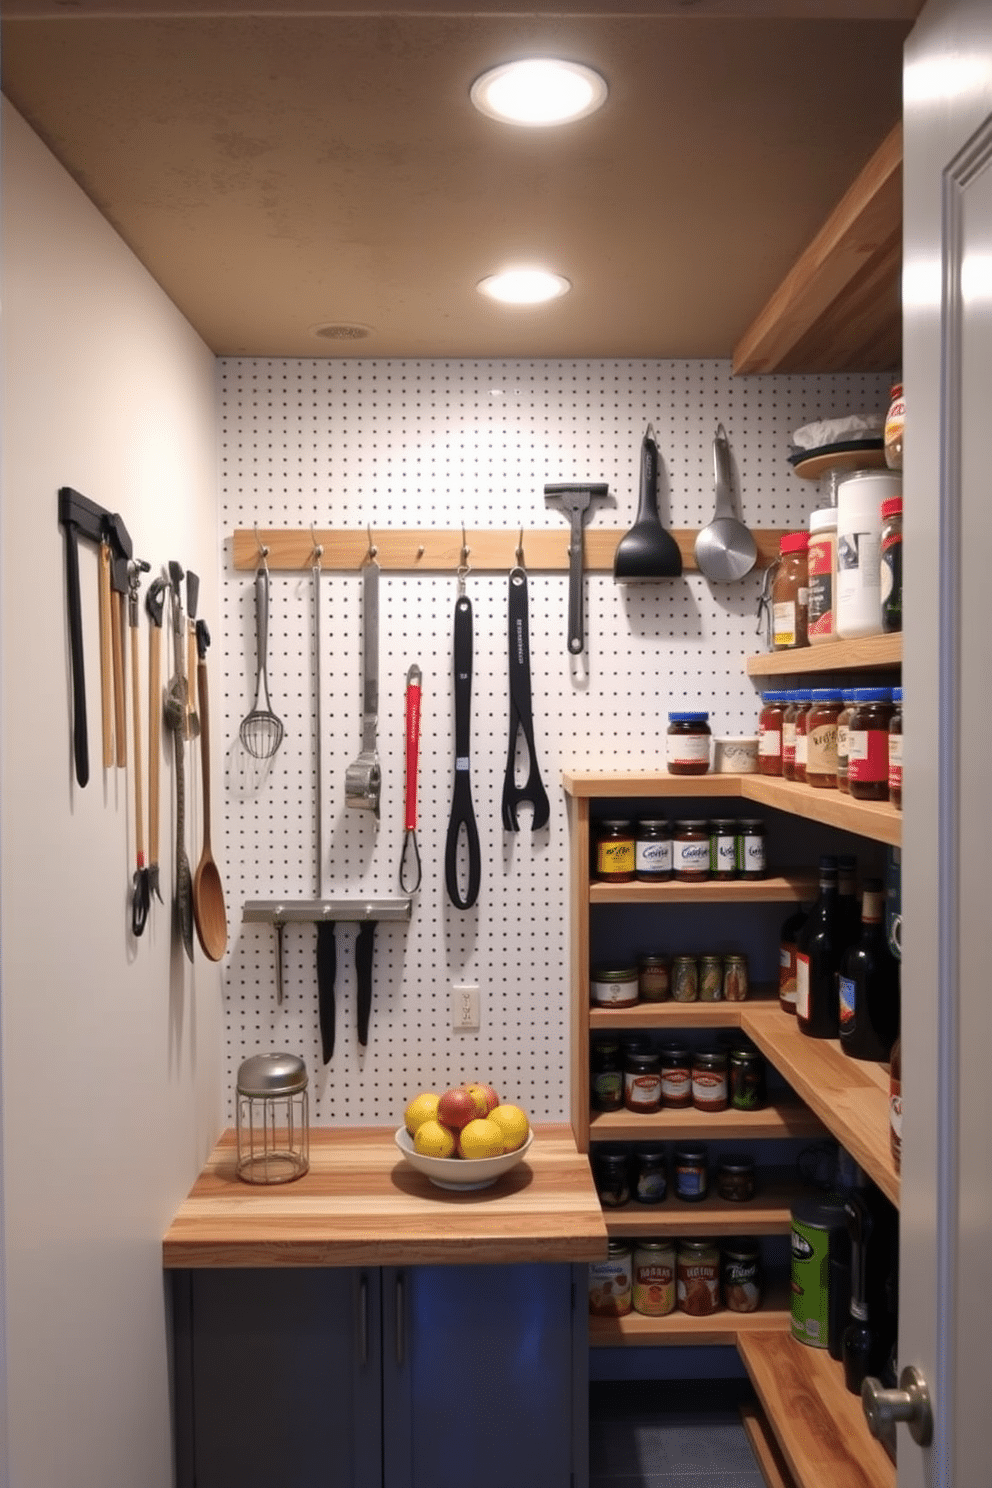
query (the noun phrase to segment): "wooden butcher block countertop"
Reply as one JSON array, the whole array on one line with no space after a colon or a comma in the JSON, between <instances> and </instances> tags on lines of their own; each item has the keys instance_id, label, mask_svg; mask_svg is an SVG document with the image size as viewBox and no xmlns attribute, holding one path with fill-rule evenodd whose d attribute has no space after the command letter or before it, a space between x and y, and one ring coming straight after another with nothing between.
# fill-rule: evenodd
<instances>
[{"instance_id":1,"label":"wooden butcher block countertop","mask_svg":"<svg viewBox=\"0 0 992 1488\"><path fill-rule=\"evenodd\" d=\"M319 1128L311 1131L309 1173L291 1183L267 1186L247 1184L235 1176L236 1135L225 1131L170 1226L162 1247L166 1269L189 1268L391 1265L458 1263L566 1262L605 1259L608 1235L586 1158L578 1153L569 1126L538 1124L528 1155L490 1188L462 1194L436 1188L398 1153L391 1128Z\"/></svg>"}]
</instances>

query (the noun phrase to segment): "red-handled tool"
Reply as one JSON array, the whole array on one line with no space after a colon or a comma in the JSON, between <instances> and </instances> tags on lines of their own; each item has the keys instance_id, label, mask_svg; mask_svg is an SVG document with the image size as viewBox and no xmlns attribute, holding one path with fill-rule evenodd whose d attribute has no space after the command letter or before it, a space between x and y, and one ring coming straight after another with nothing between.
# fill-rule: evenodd
<instances>
[{"instance_id":1,"label":"red-handled tool","mask_svg":"<svg viewBox=\"0 0 992 1488\"><path fill-rule=\"evenodd\" d=\"M399 869L399 882L402 891L409 894L417 893L421 882L421 863L416 837L417 807L417 785L422 689L422 675L419 666L412 664L408 670L406 696L406 783L405 806L405 834ZM413 856L412 872L415 876L411 886L407 886L408 865L407 861L408 849L412 846Z\"/></svg>"}]
</instances>

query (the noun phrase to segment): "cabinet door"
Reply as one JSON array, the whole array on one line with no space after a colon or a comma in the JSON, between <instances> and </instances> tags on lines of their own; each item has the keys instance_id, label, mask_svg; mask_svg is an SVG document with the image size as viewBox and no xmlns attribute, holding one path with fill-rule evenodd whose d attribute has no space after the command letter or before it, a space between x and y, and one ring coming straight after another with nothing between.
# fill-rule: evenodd
<instances>
[{"instance_id":1,"label":"cabinet door","mask_svg":"<svg viewBox=\"0 0 992 1488\"><path fill-rule=\"evenodd\" d=\"M177 1480L181 1488L264 1488L307 1484L309 1488L382 1488L381 1439L381 1274L378 1269L276 1269L195 1271L188 1274L185 1302L177 1295Z\"/></svg>"},{"instance_id":2,"label":"cabinet door","mask_svg":"<svg viewBox=\"0 0 992 1488\"><path fill-rule=\"evenodd\" d=\"M573 1306L573 1266L520 1264L499 1266L427 1266L383 1272L384 1453L386 1488L508 1488L512 1485L540 1484L542 1488L564 1488L584 1482L587 1453L587 1343L584 1288L581 1310Z\"/></svg>"}]
</instances>

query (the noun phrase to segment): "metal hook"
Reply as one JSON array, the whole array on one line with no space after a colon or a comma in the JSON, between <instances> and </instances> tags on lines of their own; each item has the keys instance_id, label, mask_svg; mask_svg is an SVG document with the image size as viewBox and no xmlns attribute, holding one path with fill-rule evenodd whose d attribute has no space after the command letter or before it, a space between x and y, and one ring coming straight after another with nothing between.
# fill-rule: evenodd
<instances>
[{"instance_id":1,"label":"metal hook","mask_svg":"<svg viewBox=\"0 0 992 1488\"><path fill-rule=\"evenodd\" d=\"M261 542L259 535L257 522L253 524L256 543L261 563L263 569L268 573L267 559L269 552L269 547Z\"/></svg>"},{"instance_id":2,"label":"metal hook","mask_svg":"<svg viewBox=\"0 0 992 1488\"><path fill-rule=\"evenodd\" d=\"M311 568L320 569L321 565L320 561L324 550L323 545L317 542L314 525L311 521L310 530L312 541Z\"/></svg>"},{"instance_id":3,"label":"metal hook","mask_svg":"<svg viewBox=\"0 0 992 1488\"><path fill-rule=\"evenodd\" d=\"M367 561L375 561L377 557L378 549L373 540L371 525L369 522L367 529L368 533L368 540Z\"/></svg>"},{"instance_id":4,"label":"metal hook","mask_svg":"<svg viewBox=\"0 0 992 1488\"><path fill-rule=\"evenodd\" d=\"M471 570L468 560L471 551L467 544L464 524L462 524L462 544L459 565L457 569L458 585L458 592L461 597L465 592L465 581Z\"/></svg>"},{"instance_id":5,"label":"metal hook","mask_svg":"<svg viewBox=\"0 0 992 1488\"><path fill-rule=\"evenodd\" d=\"M523 545L523 527L521 527L515 553L516 566L522 569L526 567L525 563Z\"/></svg>"}]
</instances>

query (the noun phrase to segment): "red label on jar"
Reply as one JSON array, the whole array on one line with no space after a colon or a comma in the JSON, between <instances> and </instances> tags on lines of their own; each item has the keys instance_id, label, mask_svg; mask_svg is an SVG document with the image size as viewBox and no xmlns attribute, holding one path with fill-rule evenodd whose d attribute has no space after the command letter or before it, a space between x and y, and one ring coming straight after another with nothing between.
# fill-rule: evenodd
<instances>
[{"instance_id":1,"label":"red label on jar","mask_svg":"<svg viewBox=\"0 0 992 1488\"><path fill-rule=\"evenodd\" d=\"M856 783L886 782L888 778L888 759L889 737L887 730L850 730L848 738L848 770L849 780Z\"/></svg>"}]
</instances>

